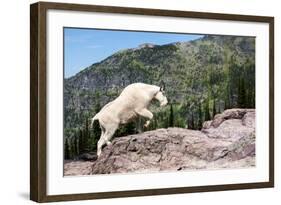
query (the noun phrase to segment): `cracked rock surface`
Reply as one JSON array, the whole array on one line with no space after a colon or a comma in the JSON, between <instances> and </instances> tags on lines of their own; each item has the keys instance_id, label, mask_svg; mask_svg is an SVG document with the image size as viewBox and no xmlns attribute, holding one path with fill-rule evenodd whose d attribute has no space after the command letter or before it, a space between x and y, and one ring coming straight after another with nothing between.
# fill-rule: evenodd
<instances>
[{"instance_id":1,"label":"cracked rock surface","mask_svg":"<svg viewBox=\"0 0 281 205\"><path fill-rule=\"evenodd\" d=\"M157 129L139 134L116 138L112 142L112 144L103 148L101 156L91 164L91 169L87 169L88 174L132 173L144 173L157 171L172 171L183 170L206 169L237 168L251 167L255 165L255 109L229 109L220 114L216 115L212 121L205 122L201 131L178 128Z\"/></svg>"}]
</instances>

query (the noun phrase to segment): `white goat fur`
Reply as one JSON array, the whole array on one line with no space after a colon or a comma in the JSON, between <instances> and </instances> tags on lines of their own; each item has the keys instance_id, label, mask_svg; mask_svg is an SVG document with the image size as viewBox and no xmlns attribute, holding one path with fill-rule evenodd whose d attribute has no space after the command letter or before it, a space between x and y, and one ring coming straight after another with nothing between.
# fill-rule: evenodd
<instances>
[{"instance_id":1,"label":"white goat fur","mask_svg":"<svg viewBox=\"0 0 281 205\"><path fill-rule=\"evenodd\" d=\"M102 147L105 144L109 145L112 143L110 141L115 132L118 128L120 124L125 124L129 122L138 116L141 116L148 119L144 126L147 127L154 115L147 109L152 100L155 99L160 102L160 106L164 106L168 103L167 99L163 94L163 90L158 86L141 83L135 83L127 86L116 99L110 102L103 107L92 119L91 126L95 120L98 120L101 128L101 136L98 142L97 147L97 155L100 156Z\"/></svg>"}]
</instances>

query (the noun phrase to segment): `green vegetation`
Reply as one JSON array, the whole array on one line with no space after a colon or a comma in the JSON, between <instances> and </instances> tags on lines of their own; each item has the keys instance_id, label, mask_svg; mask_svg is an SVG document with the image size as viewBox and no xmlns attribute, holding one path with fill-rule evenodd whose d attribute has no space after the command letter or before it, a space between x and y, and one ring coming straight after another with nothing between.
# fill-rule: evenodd
<instances>
[{"instance_id":1,"label":"green vegetation","mask_svg":"<svg viewBox=\"0 0 281 205\"><path fill-rule=\"evenodd\" d=\"M226 109L238 107L245 108L255 108L255 39L251 37L213 36L206 36L201 39L190 42L183 42L161 46L147 47L120 51L99 63L94 64L69 79L65 79L64 96L64 125L65 147L65 159L74 158L82 153L96 150L96 145L101 133L98 122L95 121L92 128L89 127L89 121L104 105L117 97L125 86L135 82L141 82L158 85L164 80L166 87L166 93L169 103L165 108L159 108L158 102L153 102L149 109L155 114L150 126L144 130L172 127L180 127L192 129L201 129L204 121L211 120L215 115ZM136 119L136 121L123 126L118 129L114 136L117 137L140 132L137 125L143 125L146 119Z\"/></svg>"}]
</instances>

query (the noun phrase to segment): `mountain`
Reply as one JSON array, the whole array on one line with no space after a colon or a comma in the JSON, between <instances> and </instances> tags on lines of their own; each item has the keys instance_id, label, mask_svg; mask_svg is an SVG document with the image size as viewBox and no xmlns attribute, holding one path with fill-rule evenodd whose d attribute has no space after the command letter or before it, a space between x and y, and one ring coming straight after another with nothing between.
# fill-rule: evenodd
<instances>
[{"instance_id":1,"label":"mountain","mask_svg":"<svg viewBox=\"0 0 281 205\"><path fill-rule=\"evenodd\" d=\"M154 129L164 127L171 125L179 127L188 127L192 129L201 129L203 121L208 120L218 112L222 112L225 108L240 107L254 107L255 95L255 37L220 36L206 35L199 39L187 42L178 42L165 45L143 44L135 48L128 49L117 52L98 63L93 64L71 77L64 79L64 132L66 138L75 137L76 133L81 129L85 129L88 118L93 116L104 105L118 96L124 87L135 82L141 82L158 85L163 81L166 88L166 95L170 103L164 110L160 110L155 103L150 109L155 113L155 120L150 129Z\"/></svg>"}]
</instances>

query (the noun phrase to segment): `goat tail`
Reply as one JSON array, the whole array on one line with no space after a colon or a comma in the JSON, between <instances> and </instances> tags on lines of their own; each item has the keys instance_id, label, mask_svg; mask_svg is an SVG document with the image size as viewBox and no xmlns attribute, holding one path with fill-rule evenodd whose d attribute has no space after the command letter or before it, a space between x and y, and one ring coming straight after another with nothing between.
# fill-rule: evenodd
<instances>
[{"instance_id":1,"label":"goat tail","mask_svg":"<svg viewBox=\"0 0 281 205\"><path fill-rule=\"evenodd\" d=\"M93 124L95 120L98 120L98 114L96 114L91 120L90 128L94 127L93 126Z\"/></svg>"}]
</instances>

